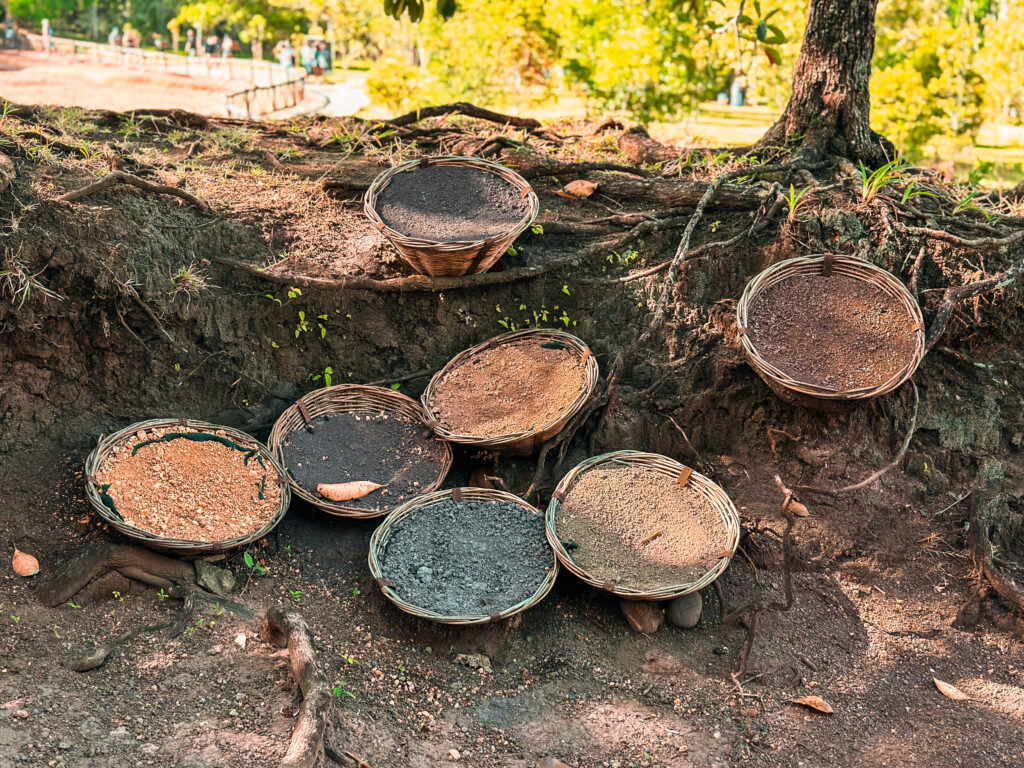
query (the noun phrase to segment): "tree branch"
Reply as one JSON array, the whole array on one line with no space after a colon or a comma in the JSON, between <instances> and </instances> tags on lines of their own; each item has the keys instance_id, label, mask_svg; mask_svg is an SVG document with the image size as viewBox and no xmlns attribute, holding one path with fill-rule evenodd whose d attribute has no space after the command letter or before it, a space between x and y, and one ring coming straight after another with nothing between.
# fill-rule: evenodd
<instances>
[{"instance_id":1,"label":"tree branch","mask_svg":"<svg viewBox=\"0 0 1024 768\"><path fill-rule=\"evenodd\" d=\"M210 210L209 205L204 201L183 190L165 185L155 184L123 171L113 171L100 180L77 190L65 194L55 199L62 202L72 202L91 195L98 194L120 183L124 183L146 192L170 195L177 197L195 206L204 212Z\"/></svg>"},{"instance_id":2,"label":"tree branch","mask_svg":"<svg viewBox=\"0 0 1024 768\"><path fill-rule=\"evenodd\" d=\"M387 121L388 124L400 127L413 124L424 119L452 114L461 114L478 119L525 128L537 128L541 126L540 122L534 119L506 115L488 110L465 102L456 102L451 104L431 106L415 110Z\"/></svg>"}]
</instances>

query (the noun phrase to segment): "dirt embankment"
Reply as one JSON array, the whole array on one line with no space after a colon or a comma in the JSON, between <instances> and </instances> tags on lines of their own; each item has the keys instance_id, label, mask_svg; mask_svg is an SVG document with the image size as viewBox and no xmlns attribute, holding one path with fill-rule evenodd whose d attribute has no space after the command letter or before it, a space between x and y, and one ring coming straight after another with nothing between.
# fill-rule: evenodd
<instances>
[{"instance_id":1,"label":"dirt embankment","mask_svg":"<svg viewBox=\"0 0 1024 768\"><path fill-rule=\"evenodd\" d=\"M457 351L516 326L565 327L588 342L604 370L645 325L665 273L632 274L670 259L711 168L695 164L666 179L651 167L627 174L606 167L625 163L611 138L562 125L560 142L525 133L514 139L435 120L398 144L374 138L356 121L308 121L284 128L159 115L153 118L25 110L0 123L16 176L0 197L6 294L0 300L0 479L5 489L1 533L53 571L84 540L107 539L82 501L77 468L98 435L140 418L185 415L242 427L261 437L290 400L325 381L397 383L413 397ZM797 527L794 608L762 621L741 696L729 679L745 633L722 625L715 590L706 591L704 625L689 633L667 628L649 638L629 633L616 603L565 576L545 603L510 626L458 631L417 622L387 604L369 581L364 552L372 524L332 520L297 502L275 535L253 550L270 571L262 576L230 557L253 613L286 595L310 616L338 696L345 746L374 766L435 766L456 751L464 765L525 767L550 754L574 766L739 764L747 757L767 766L876 764L994 766L1023 753L1024 663L1011 613L996 600L973 628L952 623L976 585L964 547L965 493L1003 523L993 534L1005 562L1024 558L1019 526L1024 508L1020 290L1014 288L960 316L916 376L922 398L906 463L860 493L804 498L814 514ZM678 282L666 336L643 346L627 368L610 411L569 445L564 467L600 451L631 448L667 453L716 478L737 502L746 530L742 552L720 581L727 607L781 596L777 472L794 485L834 487L856 482L888 461L899 448L914 406L907 390L842 415L808 412L778 400L743 362L734 332L734 301L752 274L798 249L866 250L874 261L905 277L921 242L889 237L880 215L839 188L790 227L777 220L750 239L688 260ZM295 697L286 674L249 624L228 616L206 616L170 645L140 637L99 670L81 675L61 666L81 646L166 614L171 608L153 592L121 594L100 605L42 608L28 583L5 576L0 587L8 649L0 684L0 759L42 765L264 765L285 749ZM426 291L361 215L357 197L376 173L405 153L414 138L420 151L496 152L531 177L541 196L543 234L526 233L501 271ZM727 184L696 231L693 246L729 238L749 228L770 184ZM113 167L199 195L213 210L124 185L71 203L56 200ZM934 290L978 276L968 253L932 243L917 286L933 312ZM599 193L581 202L555 196L562 183L582 175L599 181ZM503 460L496 470L520 493L533 476L533 462ZM837 712L827 719L785 703L813 692L828 699ZM961 686L974 700L954 703L935 692L932 674ZM460 453L451 482L463 482L480 460ZM598 165L559 172L575 160Z\"/></svg>"}]
</instances>

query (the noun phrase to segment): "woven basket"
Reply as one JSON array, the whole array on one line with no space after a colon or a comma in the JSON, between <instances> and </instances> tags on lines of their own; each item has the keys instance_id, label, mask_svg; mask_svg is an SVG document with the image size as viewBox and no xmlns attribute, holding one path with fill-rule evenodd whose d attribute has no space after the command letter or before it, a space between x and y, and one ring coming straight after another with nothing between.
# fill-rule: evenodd
<instances>
[{"instance_id":1,"label":"woven basket","mask_svg":"<svg viewBox=\"0 0 1024 768\"><path fill-rule=\"evenodd\" d=\"M387 170L372 182L364 197L364 212L371 222L396 248L416 272L430 276L453 276L485 272L498 261L521 233L531 225L539 212L539 198L529 183L518 174L506 167L474 157L440 156L410 161ZM431 165L447 165L468 167L495 174L518 189L529 201L529 212L505 233L473 241L454 241L444 242L410 237L387 226L382 220L376 210L380 194L397 174L416 170Z\"/></svg>"},{"instance_id":2,"label":"woven basket","mask_svg":"<svg viewBox=\"0 0 1024 768\"><path fill-rule=\"evenodd\" d=\"M382 590L385 597L406 613L440 623L459 625L470 625L490 623L504 620L537 604L551 591L558 573L558 560L552 555L551 564L543 582L531 597L503 611L486 615L464 616L447 616L428 610L407 602L398 595L390 581L384 577L380 563L380 558L387 544L394 526L419 509L449 498L455 501L503 501L518 504L540 515L540 511L520 498L504 491L467 487L433 492L407 502L393 512L374 532L370 541L368 561L371 574Z\"/></svg>"},{"instance_id":3,"label":"woven basket","mask_svg":"<svg viewBox=\"0 0 1024 768\"><path fill-rule=\"evenodd\" d=\"M419 403L406 396L388 388L358 385L336 385L309 392L284 411L275 423L268 439L268 446L280 464L284 467L283 443L292 432L305 426L317 417L338 413L395 413L419 422L430 428L427 417ZM327 513L337 516L364 519L380 517L389 513L392 507L388 506L370 510L324 499L316 493L301 487L295 482L290 473L286 472L288 483L294 494ZM441 485L452 465L453 457L451 446L442 442L444 449L443 468L435 482L420 492L429 493Z\"/></svg>"},{"instance_id":4,"label":"woven basket","mask_svg":"<svg viewBox=\"0 0 1024 768\"><path fill-rule=\"evenodd\" d=\"M825 254L800 257L780 262L759 273L747 285L737 305L737 322L743 350L750 365L775 393L784 399L802 406L833 410L846 408L864 400L893 391L911 378L925 354L925 327L920 306L901 281L888 272L862 259L849 256ZM749 308L755 298L768 288L793 276L838 274L867 282L899 300L907 312L908 324L915 333L916 341L914 352L897 372L887 380L874 386L843 391L839 391L793 379L761 356L747 332Z\"/></svg>"},{"instance_id":5,"label":"woven basket","mask_svg":"<svg viewBox=\"0 0 1024 768\"><path fill-rule=\"evenodd\" d=\"M290 492L285 480L285 473L266 447L247 434L234 429L205 422L182 419L165 419L138 422L99 440L98 444L88 456L85 464L86 494L91 504L102 519L124 535L152 549L167 551L183 555L195 555L224 552L257 540L268 534L282 519L290 504ZM268 469L267 478L281 485L280 507L273 517L256 531L236 538L214 542L201 542L164 537L135 527L127 523L103 502L95 475L116 446L133 437L137 431L171 427L184 427L207 433L222 432L231 440L239 444L255 448Z\"/></svg>"},{"instance_id":6,"label":"woven basket","mask_svg":"<svg viewBox=\"0 0 1024 768\"><path fill-rule=\"evenodd\" d=\"M720 515L728 536L728 551L735 554L740 534L739 516L734 504L722 488L703 475L670 458L657 454L624 450L593 457L579 464L563 477L556 488L546 512L546 534L558 560L565 568L590 585L629 600L662 601L700 590L712 583L724 572L731 559L731 555L723 555L714 566L696 581L665 586L654 591L642 591L621 586L612 581L600 581L576 564L559 539L556 527L556 516L561 503L581 476L592 470L612 464L626 466L636 465L651 469L672 478L681 480L708 498Z\"/></svg>"},{"instance_id":7,"label":"woven basket","mask_svg":"<svg viewBox=\"0 0 1024 768\"><path fill-rule=\"evenodd\" d=\"M444 440L476 448L485 449L511 455L531 455L545 442L556 436L583 407L592 395L598 381L599 372L596 360L587 345L575 336L561 331L544 329L530 329L500 335L458 354L440 371L433 376L421 398L424 408L436 434ZM454 433L438 421L430 403L431 397L436 387L447 373L483 351L525 339L534 340L537 345L549 342L558 342L575 352L585 368L585 384L572 404L557 418L531 432L488 437Z\"/></svg>"}]
</instances>

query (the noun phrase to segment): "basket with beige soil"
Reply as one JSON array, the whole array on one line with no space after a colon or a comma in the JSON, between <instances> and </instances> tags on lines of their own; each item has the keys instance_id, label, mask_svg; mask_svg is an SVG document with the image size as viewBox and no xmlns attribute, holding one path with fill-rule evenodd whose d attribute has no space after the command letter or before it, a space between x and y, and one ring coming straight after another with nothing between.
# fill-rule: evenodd
<instances>
[{"instance_id":1,"label":"basket with beige soil","mask_svg":"<svg viewBox=\"0 0 1024 768\"><path fill-rule=\"evenodd\" d=\"M573 335L556 330L536 329L504 334L460 353L432 378L422 397L422 402L438 436L447 441L514 455L528 455L536 451L540 445L556 436L583 407L591 396L598 381L598 365L588 347Z\"/></svg>"},{"instance_id":2,"label":"basket with beige soil","mask_svg":"<svg viewBox=\"0 0 1024 768\"><path fill-rule=\"evenodd\" d=\"M574 467L559 483L546 512L546 535L562 565L590 585L629 600L659 601L694 592L712 583L725 570L739 543L739 518L735 506L723 490L708 478L670 458L656 454L633 451L619 451L591 458Z\"/></svg>"},{"instance_id":3,"label":"basket with beige soil","mask_svg":"<svg viewBox=\"0 0 1024 768\"><path fill-rule=\"evenodd\" d=\"M780 397L796 404L818 408L840 409L896 389L913 375L925 352L925 330L920 306L901 281L886 271L859 258L827 254L790 259L769 267L749 282L737 306L737 318L742 347L751 366Z\"/></svg>"},{"instance_id":4,"label":"basket with beige soil","mask_svg":"<svg viewBox=\"0 0 1024 768\"><path fill-rule=\"evenodd\" d=\"M240 431L204 422L182 419L139 422L102 439L86 460L87 497L100 516L121 533L151 548L186 554L218 553L239 547L265 536L278 524L288 508L290 493L282 469L264 445Z\"/></svg>"}]
</instances>

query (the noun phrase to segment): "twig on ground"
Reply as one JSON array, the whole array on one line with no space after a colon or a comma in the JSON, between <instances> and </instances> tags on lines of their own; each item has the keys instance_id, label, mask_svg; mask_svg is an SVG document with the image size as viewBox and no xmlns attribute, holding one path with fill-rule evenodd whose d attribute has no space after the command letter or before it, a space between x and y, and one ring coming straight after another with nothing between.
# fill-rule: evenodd
<instances>
[{"instance_id":1,"label":"twig on ground","mask_svg":"<svg viewBox=\"0 0 1024 768\"><path fill-rule=\"evenodd\" d=\"M482 108L466 102L458 102L450 104L431 106L418 109L384 122L390 125L400 127L410 125L428 118L454 114L460 114L487 121L526 128L540 128L540 122L532 118L528 118L506 115Z\"/></svg>"},{"instance_id":2,"label":"twig on ground","mask_svg":"<svg viewBox=\"0 0 1024 768\"><path fill-rule=\"evenodd\" d=\"M63 202L72 202L96 194L103 192L119 184L123 183L143 191L174 196L191 204L203 211L209 211L210 207L206 202L181 189L165 185L151 183L131 174L121 171L113 171L98 181L79 189L60 196L56 200Z\"/></svg>"},{"instance_id":3,"label":"twig on ground","mask_svg":"<svg viewBox=\"0 0 1024 768\"><path fill-rule=\"evenodd\" d=\"M303 698L287 751L279 764L280 768L313 768L318 762L323 751L328 706L331 700L331 690L325 674L317 660L314 639L311 629L301 613L292 607L280 604L267 611L264 626L264 636L271 643L288 648L292 674L302 692Z\"/></svg>"}]
</instances>

